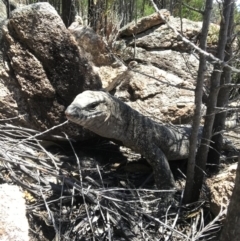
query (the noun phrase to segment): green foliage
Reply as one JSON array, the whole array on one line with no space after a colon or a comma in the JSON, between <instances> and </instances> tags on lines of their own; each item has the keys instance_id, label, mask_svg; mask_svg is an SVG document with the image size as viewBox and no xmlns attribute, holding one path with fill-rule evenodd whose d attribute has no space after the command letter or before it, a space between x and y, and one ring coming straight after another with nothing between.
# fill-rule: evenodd
<instances>
[{"instance_id":1,"label":"green foliage","mask_svg":"<svg viewBox=\"0 0 240 241\"><path fill-rule=\"evenodd\" d=\"M154 9L151 3L150 5L150 2L145 0L137 0L137 1L138 17L141 18L141 17L150 15L156 11Z\"/></svg>"},{"instance_id":2,"label":"green foliage","mask_svg":"<svg viewBox=\"0 0 240 241\"><path fill-rule=\"evenodd\" d=\"M87 8L88 4L88 0L78 0L79 4L80 5L86 8Z\"/></svg>"},{"instance_id":3,"label":"green foliage","mask_svg":"<svg viewBox=\"0 0 240 241\"><path fill-rule=\"evenodd\" d=\"M239 4L237 8L235 8L234 15L235 30L238 32L240 31L240 6Z\"/></svg>"},{"instance_id":4,"label":"green foliage","mask_svg":"<svg viewBox=\"0 0 240 241\"><path fill-rule=\"evenodd\" d=\"M187 7L189 6L200 11L203 11L205 5L205 1L199 0L186 0L182 2L185 3L181 5L181 1L179 4L177 4L174 10L174 16L178 16L184 18L186 18L190 20L197 21L202 21L202 14ZM184 5L185 4L187 5Z\"/></svg>"}]
</instances>

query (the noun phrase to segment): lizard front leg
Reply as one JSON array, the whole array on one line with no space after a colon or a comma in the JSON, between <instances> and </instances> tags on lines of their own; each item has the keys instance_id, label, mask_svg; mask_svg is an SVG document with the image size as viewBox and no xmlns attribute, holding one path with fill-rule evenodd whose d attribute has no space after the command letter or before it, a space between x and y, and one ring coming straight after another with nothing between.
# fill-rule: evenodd
<instances>
[{"instance_id":1,"label":"lizard front leg","mask_svg":"<svg viewBox=\"0 0 240 241\"><path fill-rule=\"evenodd\" d=\"M151 145L144 153L144 155L151 166L152 166L155 180L158 189L170 190L175 189L175 181L172 173L167 159L165 155L160 148L155 145L156 144L151 144Z\"/></svg>"}]
</instances>

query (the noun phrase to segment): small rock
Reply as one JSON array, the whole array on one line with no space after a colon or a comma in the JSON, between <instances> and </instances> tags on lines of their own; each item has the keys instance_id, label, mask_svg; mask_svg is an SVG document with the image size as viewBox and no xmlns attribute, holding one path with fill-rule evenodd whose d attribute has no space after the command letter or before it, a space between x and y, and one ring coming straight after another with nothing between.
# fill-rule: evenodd
<instances>
[{"instance_id":1,"label":"small rock","mask_svg":"<svg viewBox=\"0 0 240 241\"><path fill-rule=\"evenodd\" d=\"M5 241L3 240L10 241L29 241L28 231L29 227L28 222L26 216L26 212L25 201L23 197L23 193L19 189L17 186L6 184L2 184L0 187L0 240Z\"/></svg>"}]
</instances>

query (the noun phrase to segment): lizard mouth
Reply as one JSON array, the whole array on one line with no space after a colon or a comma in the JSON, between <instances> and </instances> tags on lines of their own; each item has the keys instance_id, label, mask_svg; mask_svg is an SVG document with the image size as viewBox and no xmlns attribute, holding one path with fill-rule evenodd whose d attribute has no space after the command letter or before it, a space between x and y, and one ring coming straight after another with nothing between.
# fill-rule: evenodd
<instances>
[{"instance_id":1,"label":"lizard mouth","mask_svg":"<svg viewBox=\"0 0 240 241\"><path fill-rule=\"evenodd\" d=\"M68 107L65 112L65 114L68 119L75 118L77 117L77 114Z\"/></svg>"},{"instance_id":2,"label":"lizard mouth","mask_svg":"<svg viewBox=\"0 0 240 241\"><path fill-rule=\"evenodd\" d=\"M90 122L94 120L96 118L102 115L100 111L95 111L91 113L90 111L85 111L87 110L77 108L74 106L70 106L66 109L65 114L67 118L67 119L71 121L81 125L83 126L88 125L89 120Z\"/></svg>"}]
</instances>

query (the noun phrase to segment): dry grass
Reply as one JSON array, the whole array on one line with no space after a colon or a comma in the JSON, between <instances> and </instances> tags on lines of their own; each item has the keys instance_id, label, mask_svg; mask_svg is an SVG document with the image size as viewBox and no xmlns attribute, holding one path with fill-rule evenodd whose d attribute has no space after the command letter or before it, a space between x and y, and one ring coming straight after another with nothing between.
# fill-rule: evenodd
<instances>
[{"instance_id":1,"label":"dry grass","mask_svg":"<svg viewBox=\"0 0 240 241\"><path fill-rule=\"evenodd\" d=\"M51 142L39 139L42 134L35 131L7 124L0 124L0 183L14 183L20 186L24 191L27 204L27 214L30 224L31 240L52 240L55 235L56 240L208 240L214 238L220 227L220 223L224 214L224 210L216 218L212 220L206 199L187 206L181 205L182 192L181 188L175 193L168 191L160 191L155 189L153 183L145 181L146 175L139 173L126 173L122 171L113 170L111 165L98 160L98 155L93 152L98 148L91 146L90 155L85 155L80 145L73 144L66 135L59 141ZM174 193L174 198L167 202L165 197L171 197ZM103 143L97 145L105 152ZM105 153L108 161L110 157Z\"/></svg>"}]
</instances>

